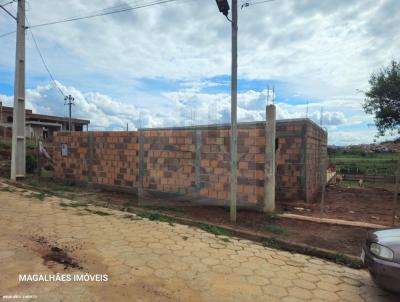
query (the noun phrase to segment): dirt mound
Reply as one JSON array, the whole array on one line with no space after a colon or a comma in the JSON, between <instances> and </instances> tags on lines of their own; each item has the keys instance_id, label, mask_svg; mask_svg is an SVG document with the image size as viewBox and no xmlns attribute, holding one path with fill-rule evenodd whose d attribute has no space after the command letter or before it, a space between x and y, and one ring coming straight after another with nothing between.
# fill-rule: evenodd
<instances>
[{"instance_id":1,"label":"dirt mound","mask_svg":"<svg viewBox=\"0 0 400 302\"><path fill-rule=\"evenodd\" d=\"M63 250L57 247L53 246L47 254L42 256L43 259L45 264L50 261L64 265L64 269L66 269L70 267L73 268L84 269L78 263L78 262L71 257Z\"/></svg>"}]
</instances>

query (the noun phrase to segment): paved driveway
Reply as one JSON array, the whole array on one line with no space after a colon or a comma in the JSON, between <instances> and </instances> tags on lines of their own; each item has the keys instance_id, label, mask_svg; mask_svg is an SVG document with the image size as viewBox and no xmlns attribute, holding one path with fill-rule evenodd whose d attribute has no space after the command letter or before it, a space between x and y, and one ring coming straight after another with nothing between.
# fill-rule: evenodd
<instances>
[{"instance_id":1,"label":"paved driveway","mask_svg":"<svg viewBox=\"0 0 400 302\"><path fill-rule=\"evenodd\" d=\"M261 302L285 301L400 301L373 286L366 271L351 269L314 258L267 248L249 241L215 236L192 227L142 220L121 212L92 207L70 207L69 201L47 196L44 200L42 195L6 187L0 183L0 295L35 295L38 301L238 301ZM80 278L97 276L97 281L76 281L67 279ZM40 282L28 281L30 278L42 278ZM20 275L27 279L19 282Z\"/></svg>"}]
</instances>

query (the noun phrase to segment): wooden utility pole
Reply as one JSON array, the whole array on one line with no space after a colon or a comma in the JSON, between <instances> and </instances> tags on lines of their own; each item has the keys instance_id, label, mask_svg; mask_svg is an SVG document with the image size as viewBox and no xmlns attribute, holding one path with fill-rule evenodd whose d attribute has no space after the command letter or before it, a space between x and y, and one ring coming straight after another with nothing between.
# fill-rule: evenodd
<instances>
[{"instance_id":1,"label":"wooden utility pole","mask_svg":"<svg viewBox=\"0 0 400 302\"><path fill-rule=\"evenodd\" d=\"M14 93L13 123L12 140L11 169L11 180L15 181L19 178L25 177L26 173L25 161L26 151L25 122L25 33L26 29L25 24L25 0L18 0L17 25L16 54L15 70Z\"/></svg>"},{"instance_id":2,"label":"wooden utility pole","mask_svg":"<svg viewBox=\"0 0 400 302\"><path fill-rule=\"evenodd\" d=\"M237 0L232 0L232 63L231 86L231 144L230 148L231 158L230 168L231 168L230 182L231 186L230 199L230 221L236 223L237 209L237 47L238 23Z\"/></svg>"}]
</instances>

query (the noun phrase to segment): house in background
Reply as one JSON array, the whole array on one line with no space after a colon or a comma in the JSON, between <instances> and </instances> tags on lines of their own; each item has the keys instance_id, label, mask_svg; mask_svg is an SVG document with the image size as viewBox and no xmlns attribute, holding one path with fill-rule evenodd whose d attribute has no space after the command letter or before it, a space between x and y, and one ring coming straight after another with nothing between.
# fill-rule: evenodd
<instances>
[{"instance_id":1,"label":"house in background","mask_svg":"<svg viewBox=\"0 0 400 302\"><path fill-rule=\"evenodd\" d=\"M37 138L52 139L54 132L61 131L69 131L69 119L65 117L52 116L48 115L36 114L31 111L33 110L26 109L26 125L25 132L27 138ZM7 129L11 129L13 124L13 107L2 106L2 104L0 101L0 126L3 130L3 132L7 132ZM72 131L81 131L88 130L89 120L78 119L72 118ZM4 135L0 132L0 136ZM10 130L8 130L9 134Z\"/></svg>"}]
</instances>

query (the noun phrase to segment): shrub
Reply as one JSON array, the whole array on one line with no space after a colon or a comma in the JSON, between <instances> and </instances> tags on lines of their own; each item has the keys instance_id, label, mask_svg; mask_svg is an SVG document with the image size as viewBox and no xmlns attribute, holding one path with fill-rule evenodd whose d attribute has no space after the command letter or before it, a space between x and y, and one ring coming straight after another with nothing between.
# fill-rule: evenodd
<instances>
[{"instance_id":1,"label":"shrub","mask_svg":"<svg viewBox=\"0 0 400 302\"><path fill-rule=\"evenodd\" d=\"M37 161L35 157L31 155L27 155L26 158L26 172L31 174L34 173L37 167Z\"/></svg>"}]
</instances>

